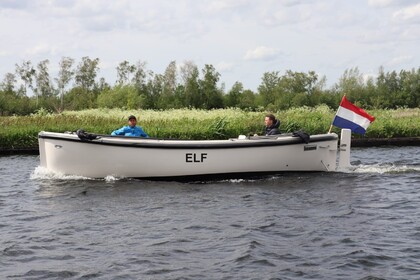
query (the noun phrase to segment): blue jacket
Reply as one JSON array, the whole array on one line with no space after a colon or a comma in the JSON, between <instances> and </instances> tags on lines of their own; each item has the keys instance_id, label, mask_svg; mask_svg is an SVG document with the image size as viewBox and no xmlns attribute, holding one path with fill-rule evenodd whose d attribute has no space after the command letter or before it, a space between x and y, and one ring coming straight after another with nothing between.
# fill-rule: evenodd
<instances>
[{"instance_id":1,"label":"blue jacket","mask_svg":"<svg viewBox=\"0 0 420 280\"><path fill-rule=\"evenodd\" d=\"M125 126L121 128L112 132L111 135L118 135L129 136L140 137L144 137L148 138L149 136L145 133L141 127L137 126L133 127L133 128L129 126Z\"/></svg>"}]
</instances>

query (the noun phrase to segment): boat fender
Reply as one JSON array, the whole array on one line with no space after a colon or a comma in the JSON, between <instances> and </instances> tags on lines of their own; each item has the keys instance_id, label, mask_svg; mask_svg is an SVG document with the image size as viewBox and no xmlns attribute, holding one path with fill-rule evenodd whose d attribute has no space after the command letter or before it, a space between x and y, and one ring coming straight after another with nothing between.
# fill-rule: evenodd
<instances>
[{"instance_id":1,"label":"boat fender","mask_svg":"<svg viewBox=\"0 0 420 280\"><path fill-rule=\"evenodd\" d=\"M301 130L297 130L299 131L294 131L292 135L295 137L300 137L303 142L307 144L308 144L310 139L310 135L305 132Z\"/></svg>"},{"instance_id":2,"label":"boat fender","mask_svg":"<svg viewBox=\"0 0 420 280\"><path fill-rule=\"evenodd\" d=\"M99 137L96 135L85 132L83 129L78 129L76 132L77 136L83 141L93 140Z\"/></svg>"}]
</instances>

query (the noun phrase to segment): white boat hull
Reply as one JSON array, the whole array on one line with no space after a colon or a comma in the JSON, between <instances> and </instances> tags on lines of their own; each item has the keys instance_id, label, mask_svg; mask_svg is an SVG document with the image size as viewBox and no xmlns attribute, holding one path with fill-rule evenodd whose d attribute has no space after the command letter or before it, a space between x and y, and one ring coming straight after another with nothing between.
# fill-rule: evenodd
<instances>
[{"instance_id":1,"label":"white boat hull","mask_svg":"<svg viewBox=\"0 0 420 280\"><path fill-rule=\"evenodd\" d=\"M93 140L82 140L75 134L44 132L39 132L39 138L40 158L41 166L52 171L68 175L77 175L94 178L103 178L107 176L122 177L151 178L183 177L194 176L221 175L244 173L271 173L287 171L334 171L336 167L338 138L336 134L312 135L309 143L303 143L299 137L283 136L267 139L260 139L201 140L197 141L146 139L145 138L101 136Z\"/></svg>"}]
</instances>

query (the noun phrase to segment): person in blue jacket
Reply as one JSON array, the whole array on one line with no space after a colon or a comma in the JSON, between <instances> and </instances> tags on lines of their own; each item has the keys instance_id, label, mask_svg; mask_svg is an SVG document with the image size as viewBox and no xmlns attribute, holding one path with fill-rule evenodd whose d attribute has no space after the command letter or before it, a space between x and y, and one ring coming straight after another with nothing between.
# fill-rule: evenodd
<instances>
[{"instance_id":1,"label":"person in blue jacket","mask_svg":"<svg viewBox=\"0 0 420 280\"><path fill-rule=\"evenodd\" d=\"M137 120L135 116L134 115L130 115L128 119L128 125L114 131L110 134L113 135L131 136L136 137L144 137L148 138L149 137L147 133L139 126L136 126L137 122Z\"/></svg>"}]
</instances>

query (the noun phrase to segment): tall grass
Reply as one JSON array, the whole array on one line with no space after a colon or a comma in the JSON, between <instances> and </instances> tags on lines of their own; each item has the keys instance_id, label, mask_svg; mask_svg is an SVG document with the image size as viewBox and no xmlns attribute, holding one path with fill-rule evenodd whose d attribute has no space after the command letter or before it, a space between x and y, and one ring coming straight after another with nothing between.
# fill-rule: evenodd
<instances>
[{"instance_id":1,"label":"tall grass","mask_svg":"<svg viewBox=\"0 0 420 280\"><path fill-rule=\"evenodd\" d=\"M236 137L240 134L247 134L262 133L264 126L264 121L265 112L252 112L236 109L202 110L192 109L175 109L162 111L152 110L127 111L114 109L94 109L81 111L66 111L60 114L50 114L44 111L28 116L0 117L0 148L18 148L37 147L37 134L41 131L52 131L56 132L73 131L82 128L86 131L101 134L109 134L114 130L127 124L127 116L133 114L137 116L139 125L152 137L163 138L192 139L225 139L231 137ZM368 129L365 137L378 138L403 137L420 137L420 109L379 110L372 110L368 112L377 118ZM315 108L305 107L273 112L281 121L281 132L289 132L301 129L311 134L326 133L336 112L325 106L319 106ZM333 132L339 132L340 128L333 128ZM357 134L353 137L362 137Z\"/></svg>"}]
</instances>

